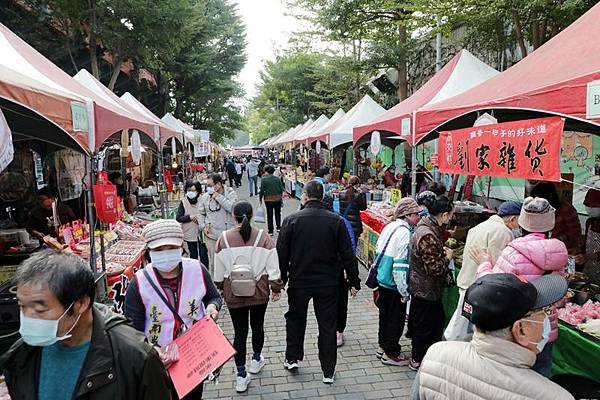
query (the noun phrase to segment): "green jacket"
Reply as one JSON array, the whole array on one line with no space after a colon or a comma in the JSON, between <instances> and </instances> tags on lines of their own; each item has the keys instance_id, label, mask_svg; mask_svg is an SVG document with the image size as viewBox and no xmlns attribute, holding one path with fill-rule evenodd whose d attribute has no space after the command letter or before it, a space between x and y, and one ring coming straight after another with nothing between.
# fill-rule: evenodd
<instances>
[{"instance_id":1,"label":"green jacket","mask_svg":"<svg viewBox=\"0 0 600 400\"><path fill-rule=\"evenodd\" d=\"M260 195L261 201L264 197L264 202L275 202L282 201L282 196L284 191L284 187L281 179L273 175L264 176L261 180Z\"/></svg>"}]
</instances>

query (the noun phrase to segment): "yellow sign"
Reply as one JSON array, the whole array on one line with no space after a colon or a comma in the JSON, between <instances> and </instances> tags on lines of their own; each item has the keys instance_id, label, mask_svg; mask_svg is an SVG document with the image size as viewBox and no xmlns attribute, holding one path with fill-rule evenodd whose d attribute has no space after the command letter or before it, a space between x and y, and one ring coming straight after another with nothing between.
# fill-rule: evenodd
<instances>
[{"instance_id":1,"label":"yellow sign","mask_svg":"<svg viewBox=\"0 0 600 400\"><path fill-rule=\"evenodd\" d=\"M16 272L17 266L4 266L0 268L0 284L3 284L7 282L11 279L12 279Z\"/></svg>"},{"instance_id":2,"label":"yellow sign","mask_svg":"<svg viewBox=\"0 0 600 400\"><path fill-rule=\"evenodd\" d=\"M395 205L399 202L402 197L401 191L398 189L393 188L389 191L391 191L391 202L394 206Z\"/></svg>"}]
</instances>

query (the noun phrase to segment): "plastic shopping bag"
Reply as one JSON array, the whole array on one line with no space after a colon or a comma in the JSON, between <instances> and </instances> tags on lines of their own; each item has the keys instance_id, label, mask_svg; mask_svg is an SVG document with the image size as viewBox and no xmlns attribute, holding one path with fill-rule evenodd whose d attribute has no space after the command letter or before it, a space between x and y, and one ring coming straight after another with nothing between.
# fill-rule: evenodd
<instances>
[{"instance_id":1,"label":"plastic shopping bag","mask_svg":"<svg viewBox=\"0 0 600 400\"><path fill-rule=\"evenodd\" d=\"M256 223L265 223L266 221L266 214L265 209L263 206L259 206L256 211L256 214L254 219Z\"/></svg>"}]
</instances>

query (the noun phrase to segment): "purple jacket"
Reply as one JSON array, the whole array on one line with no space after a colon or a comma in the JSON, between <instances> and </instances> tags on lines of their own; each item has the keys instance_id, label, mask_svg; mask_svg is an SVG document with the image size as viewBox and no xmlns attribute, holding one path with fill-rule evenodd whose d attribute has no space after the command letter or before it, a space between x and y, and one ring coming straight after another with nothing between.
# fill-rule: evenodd
<instances>
[{"instance_id":1,"label":"purple jacket","mask_svg":"<svg viewBox=\"0 0 600 400\"><path fill-rule=\"evenodd\" d=\"M549 272L555 274L564 275L568 257L567 249L564 243L557 239L547 239L541 234L535 233L514 240L508 244L506 248L502 251L494 266L489 262L485 262L479 266L478 273L478 277L491 273L511 273L522 276L528 280L532 280ZM556 340L558 333L558 322L556 310L550 317L552 328L552 332L550 336L550 342Z\"/></svg>"}]
</instances>

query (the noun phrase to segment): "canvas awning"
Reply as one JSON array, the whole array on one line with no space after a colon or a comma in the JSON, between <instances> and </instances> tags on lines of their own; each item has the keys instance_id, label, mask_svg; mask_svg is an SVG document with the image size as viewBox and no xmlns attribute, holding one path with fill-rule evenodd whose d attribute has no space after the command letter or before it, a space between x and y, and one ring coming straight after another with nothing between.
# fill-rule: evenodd
<instances>
[{"instance_id":1,"label":"canvas awning","mask_svg":"<svg viewBox=\"0 0 600 400\"><path fill-rule=\"evenodd\" d=\"M434 104L453 97L488 80L499 73L496 70L484 63L464 49L458 53L437 73L409 97L378 117L364 125L356 126L353 130L353 141L356 146L370 141L370 133L376 130L380 132L382 138L391 137L395 138L400 137L412 144L413 114L428 104ZM417 130L421 123L421 119L417 118Z\"/></svg>"},{"instance_id":2,"label":"canvas awning","mask_svg":"<svg viewBox=\"0 0 600 400\"><path fill-rule=\"evenodd\" d=\"M180 133L172 129L144 105L139 101L130 93L126 91L120 98L129 108L133 109L139 113L143 115L159 127L159 131L161 143L162 144L166 143L167 140L172 137L177 137L179 139Z\"/></svg>"},{"instance_id":3,"label":"canvas awning","mask_svg":"<svg viewBox=\"0 0 600 400\"><path fill-rule=\"evenodd\" d=\"M295 146L301 144L305 144L308 137L317 130L323 127L329 120L329 118L322 114L308 127L308 128L294 138L293 142Z\"/></svg>"},{"instance_id":4,"label":"canvas awning","mask_svg":"<svg viewBox=\"0 0 600 400\"><path fill-rule=\"evenodd\" d=\"M495 117L502 121L533 118L551 114L568 117L565 129L585 131L590 131L591 124L600 125L600 116L587 118L586 109L588 84L600 79L600 4L597 4L567 28L515 65L488 81L456 97L426 107L419 113L416 137L417 142L437 136L436 130L443 126L443 129L453 129L472 125L479 111L494 110Z\"/></svg>"},{"instance_id":5,"label":"canvas awning","mask_svg":"<svg viewBox=\"0 0 600 400\"><path fill-rule=\"evenodd\" d=\"M93 125L93 115L88 120L85 116L92 111L92 100L84 95L85 91L72 89L78 84L67 87L60 83L73 79L2 24L0 24L0 104L13 133L66 147L76 148L90 154L90 140L88 132ZM76 118L83 116L74 126L73 118L75 112ZM45 121L39 120L40 115ZM58 75L62 79L55 79Z\"/></svg>"},{"instance_id":6,"label":"canvas awning","mask_svg":"<svg viewBox=\"0 0 600 400\"><path fill-rule=\"evenodd\" d=\"M309 145L319 140L319 135L321 131L327 130L335 124L341 118L346 114L340 107L332 116L327 123L322 126L321 128L317 129L310 133L306 140L306 144Z\"/></svg>"},{"instance_id":7,"label":"canvas awning","mask_svg":"<svg viewBox=\"0 0 600 400\"><path fill-rule=\"evenodd\" d=\"M384 113L386 110L373 100L369 95L365 95L362 99L343 116L334 123L321 130L314 135L316 139L325 142L328 148L332 149L343 144L350 143L353 141L353 127L363 124Z\"/></svg>"}]
</instances>

